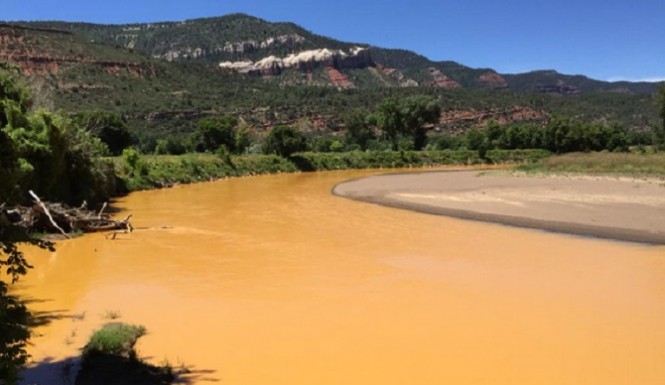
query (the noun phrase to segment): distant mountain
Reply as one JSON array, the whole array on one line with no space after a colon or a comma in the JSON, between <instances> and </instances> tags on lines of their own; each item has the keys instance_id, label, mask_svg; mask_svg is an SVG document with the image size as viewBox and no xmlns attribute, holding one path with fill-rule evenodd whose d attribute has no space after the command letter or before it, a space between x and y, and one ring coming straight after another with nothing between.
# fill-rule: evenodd
<instances>
[{"instance_id":1,"label":"distant mountain","mask_svg":"<svg viewBox=\"0 0 665 385\"><path fill-rule=\"evenodd\" d=\"M200 117L224 113L237 115L259 130L278 124L306 124L318 130L339 130L343 114L353 108L373 109L384 97L429 94L439 99L444 109L440 124L456 132L471 127L483 127L490 120L505 124L522 121L542 122L554 113L594 122L614 122L639 130L646 130L657 115L650 96L657 88L653 83L603 82L580 76L562 75L552 70L513 75L500 74L490 68L472 68L450 61L435 62L410 51L375 47L360 43L347 43L314 34L292 23L270 23L254 17L237 14L222 17L147 24L108 25L60 22L34 22L0 23L0 61L20 67L32 87L36 106L56 108L71 112L94 109L113 110L122 114L140 141L150 143L165 135L182 135L192 130Z\"/></svg>"},{"instance_id":2,"label":"distant mountain","mask_svg":"<svg viewBox=\"0 0 665 385\"><path fill-rule=\"evenodd\" d=\"M625 81L615 82L607 82L592 79L582 75L567 75L561 74L553 70L545 70L511 75L502 75L511 85L510 89L520 92L527 92L532 91L548 93L573 94L580 93L603 92L633 93L640 94L649 94L656 91L658 84L649 82L629 82Z\"/></svg>"},{"instance_id":3,"label":"distant mountain","mask_svg":"<svg viewBox=\"0 0 665 385\"><path fill-rule=\"evenodd\" d=\"M267 78L279 76L290 69L311 75L318 68L328 68L321 76L285 76L284 83L319 84L324 80L331 86L341 88L401 86L422 86L448 88L508 89L519 92L535 92L565 94L596 92L653 93L657 87L654 83L604 82L579 75L575 76L564 75L553 71L536 71L524 74L500 74L489 68L475 69L451 61L435 62L413 52L372 47L365 44L342 42L312 33L292 23L271 23L261 19L241 14L232 14L227 16L172 22L115 25L57 22L39 22L19 23L25 26L67 31L81 37L88 42L126 48L168 61L200 61L217 64L226 63L225 68ZM358 74L359 69L367 71Z\"/></svg>"}]
</instances>

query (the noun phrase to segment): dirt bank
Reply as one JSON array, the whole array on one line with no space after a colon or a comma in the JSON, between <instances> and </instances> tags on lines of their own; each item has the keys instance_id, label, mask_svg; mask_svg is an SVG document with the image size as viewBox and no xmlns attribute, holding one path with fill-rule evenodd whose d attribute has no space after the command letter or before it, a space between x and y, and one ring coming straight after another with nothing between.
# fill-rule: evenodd
<instances>
[{"instance_id":1,"label":"dirt bank","mask_svg":"<svg viewBox=\"0 0 665 385\"><path fill-rule=\"evenodd\" d=\"M662 181L616 178L573 176L515 176L503 171L439 171L413 174L394 174L375 176L344 182L332 189L334 194L352 199L421 212L544 230L636 242L665 244L665 188Z\"/></svg>"}]
</instances>

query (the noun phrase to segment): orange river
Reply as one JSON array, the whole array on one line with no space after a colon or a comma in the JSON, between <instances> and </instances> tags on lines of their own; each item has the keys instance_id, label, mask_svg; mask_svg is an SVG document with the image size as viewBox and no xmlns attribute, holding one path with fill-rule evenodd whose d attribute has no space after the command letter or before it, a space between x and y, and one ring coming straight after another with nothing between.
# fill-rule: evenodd
<instances>
[{"instance_id":1,"label":"orange river","mask_svg":"<svg viewBox=\"0 0 665 385\"><path fill-rule=\"evenodd\" d=\"M336 183L380 171L348 171L239 178L132 194L117 201L120 218L132 213L135 233L118 235L114 241L99 233L57 243L56 253L28 250L29 261L35 266L14 290L31 301L29 306L45 323L35 329L30 350L34 363L28 377L66 365L68 357L75 357L93 330L110 321L144 325L149 333L137 343L138 355L152 363L188 369L181 381L194 384L282 385L502 384L665 385L665 248L563 235L429 215L361 203L334 196L329 192Z\"/></svg>"}]
</instances>

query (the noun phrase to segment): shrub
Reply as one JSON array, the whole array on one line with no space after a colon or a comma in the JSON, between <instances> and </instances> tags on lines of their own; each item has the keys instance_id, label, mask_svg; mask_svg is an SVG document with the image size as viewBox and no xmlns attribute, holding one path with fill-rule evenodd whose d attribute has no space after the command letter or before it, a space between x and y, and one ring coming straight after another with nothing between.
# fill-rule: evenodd
<instances>
[{"instance_id":1,"label":"shrub","mask_svg":"<svg viewBox=\"0 0 665 385\"><path fill-rule=\"evenodd\" d=\"M146 175L148 170L147 166L140 153L137 149L133 148L128 148L122 151L122 158L125 168L127 174L134 176L142 176Z\"/></svg>"},{"instance_id":2,"label":"shrub","mask_svg":"<svg viewBox=\"0 0 665 385\"><path fill-rule=\"evenodd\" d=\"M120 323L111 323L106 325L92 335L89 341L83 349L84 355L89 355L97 353L113 355L131 358L135 356L134 346L139 338L145 334L145 329L143 326L131 325Z\"/></svg>"},{"instance_id":3,"label":"shrub","mask_svg":"<svg viewBox=\"0 0 665 385\"><path fill-rule=\"evenodd\" d=\"M307 147L305 138L301 131L296 128L288 126L277 126L272 129L265 144L265 152L268 154L273 153L283 157L288 157L292 154L300 151L304 151Z\"/></svg>"}]
</instances>

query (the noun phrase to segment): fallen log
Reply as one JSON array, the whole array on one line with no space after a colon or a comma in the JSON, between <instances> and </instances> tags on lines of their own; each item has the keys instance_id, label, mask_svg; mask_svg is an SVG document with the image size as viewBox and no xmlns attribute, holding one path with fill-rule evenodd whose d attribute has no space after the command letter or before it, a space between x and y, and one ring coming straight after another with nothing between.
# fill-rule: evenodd
<instances>
[{"instance_id":1,"label":"fallen log","mask_svg":"<svg viewBox=\"0 0 665 385\"><path fill-rule=\"evenodd\" d=\"M103 231L124 230L127 232L132 232L133 228L129 220L132 216L130 214L125 220L119 221L113 220L106 218L91 218L81 219L77 220L75 224L76 228L84 232L96 232Z\"/></svg>"}]
</instances>

